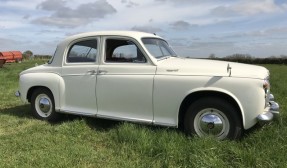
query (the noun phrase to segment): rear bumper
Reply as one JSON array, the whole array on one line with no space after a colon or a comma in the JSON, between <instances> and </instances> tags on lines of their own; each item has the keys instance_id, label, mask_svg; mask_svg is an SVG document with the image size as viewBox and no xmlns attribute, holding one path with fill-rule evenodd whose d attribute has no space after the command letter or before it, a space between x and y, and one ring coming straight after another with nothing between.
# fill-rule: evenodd
<instances>
[{"instance_id":1,"label":"rear bumper","mask_svg":"<svg viewBox=\"0 0 287 168\"><path fill-rule=\"evenodd\" d=\"M258 115L257 118L258 121L261 122L267 122L271 121L275 118L279 117L280 114L279 109L279 104L274 101L274 97L271 93L269 96L269 106L266 107L263 113Z\"/></svg>"}]
</instances>

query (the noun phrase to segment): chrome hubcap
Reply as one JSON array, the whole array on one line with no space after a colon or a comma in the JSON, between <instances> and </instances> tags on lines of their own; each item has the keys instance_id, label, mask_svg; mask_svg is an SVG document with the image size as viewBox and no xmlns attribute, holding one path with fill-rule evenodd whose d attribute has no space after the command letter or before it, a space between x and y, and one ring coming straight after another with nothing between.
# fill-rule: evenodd
<instances>
[{"instance_id":1,"label":"chrome hubcap","mask_svg":"<svg viewBox=\"0 0 287 168\"><path fill-rule=\"evenodd\" d=\"M38 114L42 117L48 117L52 112L52 105L53 107L51 99L45 94L39 94L36 98L35 103L35 107Z\"/></svg>"},{"instance_id":2,"label":"chrome hubcap","mask_svg":"<svg viewBox=\"0 0 287 168\"><path fill-rule=\"evenodd\" d=\"M221 119L221 118L216 115L212 114L207 114L203 116L200 120L200 128L201 128L203 132L214 135L217 135L222 131L223 127L223 123Z\"/></svg>"},{"instance_id":3,"label":"chrome hubcap","mask_svg":"<svg viewBox=\"0 0 287 168\"><path fill-rule=\"evenodd\" d=\"M230 127L228 119L225 114L221 111L213 108L202 109L195 117L194 122L194 128L196 132L199 136L203 136L210 135L217 137L219 139L224 139L227 135L229 131Z\"/></svg>"},{"instance_id":4,"label":"chrome hubcap","mask_svg":"<svg viewBox=\"0 0 287 168\"><path fill-rule=\"evenodd\" d=\"M47 113L48 113L51 107L49 100L50 99L45 98L41 98L39 102L39 106L42 112Z\"/></svg>"}]
</instances>

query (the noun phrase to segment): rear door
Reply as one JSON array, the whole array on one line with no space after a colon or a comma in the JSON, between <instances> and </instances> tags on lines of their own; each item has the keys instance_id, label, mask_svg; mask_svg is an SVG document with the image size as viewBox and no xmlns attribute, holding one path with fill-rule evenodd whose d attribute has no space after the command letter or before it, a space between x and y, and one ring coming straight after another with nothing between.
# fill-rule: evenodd
<instances>
[{"instance_id":1,"label":"rear door","mask_svg":"<svg viewBox=\"0 0 287 168\"><path fill-rule=\"evenodd\" d=\"M69 112L74 113L89 115L96 115L97 111L96 88L97 77L99 48L99 42L100 38L96 37L92 37L94 38L81 39L71 44L69 49L68 49L66 58L63 63L62 73L62 77L64 81L65 89L63 97L64 97L63 107L61 107L61 110Z\"/></svg>"}]
</instances>

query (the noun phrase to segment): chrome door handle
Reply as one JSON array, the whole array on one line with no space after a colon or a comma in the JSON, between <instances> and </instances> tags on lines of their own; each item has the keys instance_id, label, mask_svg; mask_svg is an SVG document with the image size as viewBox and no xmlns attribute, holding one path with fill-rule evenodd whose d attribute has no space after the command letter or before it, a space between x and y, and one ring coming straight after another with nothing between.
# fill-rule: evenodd
<instances>
[{"instance_id":1,"label":"chrome door handle","mask_svg":"<svg viewBox=\"0 0 287 168\"><path fill-rule=\"evenodd\" d=\"M109 72L106 70L98 70L98 74L101 74Z\"/></svg>"},{"instance_id":2,"label":"chrome door handle","mask_svg":"<svg viewBox=\"0 0 287 168\"><path fill-rule=\"evenodd\" d=\"M89 73L91 75L93 75L97 73L96 70L90 70L86 72Z\"/></svg>"}]
</instances>

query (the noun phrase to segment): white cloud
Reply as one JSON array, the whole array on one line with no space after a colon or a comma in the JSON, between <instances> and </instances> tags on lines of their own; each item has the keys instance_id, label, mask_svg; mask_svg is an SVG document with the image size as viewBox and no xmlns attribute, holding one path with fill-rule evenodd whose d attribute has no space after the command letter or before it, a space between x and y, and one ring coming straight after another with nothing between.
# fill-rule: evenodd
<instances>
[{"instance_id":1,"label":"white cloud","mask_svg":"<svg viewBox=\"0 0 287 168\"><path fill-rule=\"evenodd\" d=\"M37 18L30 23L37 24L48 26L55 26L61 28L72 28L85 25L89 23L89 19L73 18L64 18L46 17L40 17L42 18Z\"/></svg>"},{"instance_id":2,"label":"white cloud","mask_svg":"<svg viewBox=\"0 0 287 168\"><path fill-rule=\"evenodd\" d=\"M94 2L79 5L76 9L73 9L65 6L65 1L60 1L58 6L55 8L55 4L54 4L56 0L47 0L42 3L38 5L38 8L45 9L43 10L53 11L52 15L48 16L40 17L35 19L30 23L46 25L52 26L73 28L74 27L83 26L89 23L90 23L96 19L100 19L105 17L107 15L116 13L116 9L110 4L105 0L98 0Z\"/></svg>"},{"instance_id":3,"label":"white cloud","mask_svg":"<svg viewBox=\"0 0 287 168\"><path fill-rule=\"evenodd\" d=\"M37 8L50 11L55 11L60 10L65 7L66 1L62 0L46 0L44 1L38 5L37 4Z\"/></svg>"},{"instance_id":4,"label":"white cloud","mask_svg":"<svg viewBox=\"0 0 287 168\"><path fill-rule=\"evenodd\" d=\"M2 30L3 29L11 29L20 28L27 27L27 25L16 20L2 20L0 17L0 22Z\"/></svg>"},{"instance_id":5,"label":"white cloud","mask_svg":"<svg viewBox=\"0 0 287 168\"><path fill-rule=\"evenodd\" d=\"M27 10L34 10L38 3L42 1L40 0L29 0L28 4L27 1L19 0L4 0L6 1L1 0L3 1L0 3L0 7L2 11L4 9L2 8L16 9L20 11Z\"/></svg>"},{"instance_id":6,"label":"white cloud","mask_svg":"<svg viewBox=\"0 0 287 168\"><path fill-rule=\"evenodd\" d=\"M253 41L258 39L256 38L265 39L271 39L272 37L275 38L276 36L280 36L279 37L287 40L287 27L270 27L272 28L264 29L260 29L252 31L234 32L221 35L215 35L210 38L213 39L217 40L232 39L241 39L252 38L253 40Z\"/></svg>"},{"instance_id":7,"label":"white cloud","mask_svg":"<svg viewBox=\"0 0 287 168\"><path fill-rule=\"evenodd\" d=\"M253 1L247 0L243 0L239 1L235 1L231 4L223 5L224 6L219 6L211 10L211 14L218 15L216 16L230 17L238 15L245 16L260 14L265 13L274 13L283 12L283 6L280 6L276 4L274 0L251 0Z\"/></svg>"},{"instance_id":8,"label":"white cloud","mask_svg":"<svg viewBox=\"0 0 287 168\"><path fill-rule=\"evenodd\" d=\"M28 14L27 14L23 16L23 19L29 19L31 16Z\"/></svg>"},{"instance_id":9,"label":"white cloud","mask_svg":"<svg viewBox=\"0 0 287 168\"><path fill-rule=\"evenodd\" d=\"M177 21L176 21L170 24L171 27L176 30L187 30L193 26L197 26L196 25L192 25L188 22L181 20Z\"/></svg>"},{"instance_id":10,"label":"white cloud","mask_svg":"<svg viewBox=\"0 0 287 168\"><path fill-rule=\"evenodd\" d=\"M18 41L12 39L4 38L0 38L0 45L3 49L4 48L8 46L14 45L18 43Z\"/></svg>"},{"instance_id":11,"label":"white cloud","mask_svg":"<svg viewBox=\"0 0 287 168\"><path fill-rule=\"evenodd\" d=\"M139 4L130 0L129 1L127 0L121 0L122 3L125 4L126 7L130 8L134 7L139 6Z\"/></svg>"},{"instance_id":12,"label":"white cloud","mask_svg":"<svg viewBox=\"0 0 287 168\"><path fill-rule=\"evenodd\" d=\"M153 33L157 33L163 31L162 29L156 27L150 26L135 26L131 28L131 30L144 32Z\"/></svg>"},{"instance_id":13,"label":"white cloud","mask_svg":"<svg viewBox=\"0 0 287 168\"><path fill-rule=\"evenodd\" d=\"M0 38L0 51L13 51L18 50L22 51L24 50L24 46L28 45L26 44L31 44L31 42L27 40L23 40L8 38Z\"/></svg>"}]
</instances>

